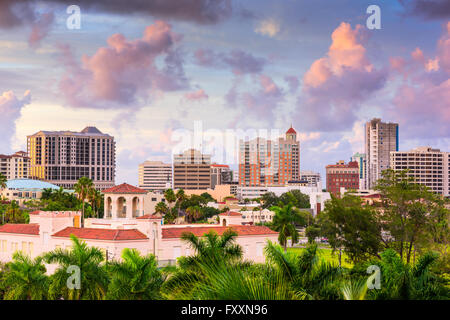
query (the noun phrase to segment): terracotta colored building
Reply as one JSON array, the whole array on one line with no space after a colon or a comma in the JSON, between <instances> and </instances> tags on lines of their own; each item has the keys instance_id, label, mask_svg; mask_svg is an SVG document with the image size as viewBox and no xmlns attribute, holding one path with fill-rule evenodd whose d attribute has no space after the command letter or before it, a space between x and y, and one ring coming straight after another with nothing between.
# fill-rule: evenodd
<instances>
[{"instance_id":1,"label":"terracotta colored building","mask_svg":"<svg viewBox=\"0 0 450 320\"><path fill-rule=\"evenodd\" d=\"M326 175L327 191L335 195L339 195L341 188L345 188L347 190L359 190L359 166L357 162L350 162L347 164L342 160L334 165L330 165L326 166Z\"/></svg>"},{"instance_id":2,"label":"terracotta colored building","mask_svg":"<svg viewBox=\"0 0 450 320\"><path fill-rule=\"evenodd\" d=\"M297 132L291 127L286 132L285 137L281 137L274 141L265 139L259 137L249 141L240 140L239 153L239 186L265 186L286 184L290 181L296 181L300 179L300 144L297 140Z\"/></svg>"}]
</instances>

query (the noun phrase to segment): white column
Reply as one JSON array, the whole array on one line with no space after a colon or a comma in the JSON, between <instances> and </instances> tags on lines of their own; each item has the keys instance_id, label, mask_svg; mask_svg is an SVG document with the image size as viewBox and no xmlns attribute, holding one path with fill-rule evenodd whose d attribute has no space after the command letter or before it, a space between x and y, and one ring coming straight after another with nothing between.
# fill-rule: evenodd
<instances>
[{"instance_id":1,"label":"white column","mask_svg":"<svg viewBox=\"0 0 450 320\"><path fill-rule=\"evenodd\" d=\"M140 211L139 215L142 216L144 215L144 196L140 196L139 199L139 211Z\"/></svg>"},{"instance_id":2,"label":"white column","mask_svg":"<svg viewBox=\"0 0 450 320\"><path fill-rule=\"evenodd\" d=\"M132 197L126 197L126 218L128 219L132 219L132 209L133 211Z\"/></svg>"},{"instance_id":3,"label":"white column","mask_svg":"<svg viewBox=\"0 0 450 320\"><path fill-rule=\"evenodd\" d=\"M111 198L112 202L111 217L111 218L116 219L118 215L118 205L117 200L118 202L118 197L112 195Z\"/></svg>"}]
</instances>

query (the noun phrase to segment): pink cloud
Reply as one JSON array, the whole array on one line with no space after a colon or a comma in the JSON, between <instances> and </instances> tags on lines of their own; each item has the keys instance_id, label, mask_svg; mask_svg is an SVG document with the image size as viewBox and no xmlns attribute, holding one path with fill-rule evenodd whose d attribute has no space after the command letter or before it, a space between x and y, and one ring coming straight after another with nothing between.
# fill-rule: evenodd
<instances>
[{"instance_id":1,"label":"pink cloud","mask_svg":"<svg viewBox=\"0 0 450 320\"><path fill-rule=\"evenodd\" d=\"M405 136L414 138L419 137L446 137L450 136L450 69L448 63L450 56L450 23L446 23L442 37L437 42L436 58L427 58L420 48L416 48L411 55L413 60L405 63L410 70L395 94L393 101L393 106L387 111L387 115L398 120L402 127ZM419 63L419 67L415 67L414 62Z\"/></svg>"},{"instance_id":2,"label":"pink cloud","mask_svg":"<svg viewBox=\"0 0 450 320\"><path fill-rule=\"evenodd\" d=\"M330 130L351 128L356 118L356 112L360 109L360 104L376 91L383 87L387 76L387 70L376 70L368 59L364 45L366 36L361 25L357 25L353 30L348 23L342 22L333 32L331 36L331 44L325 56L314 61L303 77L303 87L294 116L306 129L326 131Z\"/></svg>"},{"instance_id":3,"label":"pink cloud","mask_svg":"<svg viewBox=\"0 0 450 320\"><path fill-rule=\"evenodd\" d=\"M70 105L77 107L83 107L118 108L129 105L138 105L140 101L147 99L151 93L179 90L187 87L187 81L184 72L182 59L176 45L182 38L178 35L173 33L169 24L163 21L157 21L152 25L146 27L142 38L135 40L127 40L123 34L115 34L107 39L108 46L99 48L92 56L83 55L81 65L76 62L69 48L62 46L62 60L66 68L66 72L60 83L60 89ZM158 68L155 61L159 57L163 57L164 65Z\"/></svg>"},{"instance_id":4,"label":"pink cloud","mask_svg":"<svg viewBox=\"0 0 450 320\"><path fill-rule=\"evenodd\" d=\"M192 92L187 93L184 95L187 100L194 101L202 100L210 98L208 96L203 89L199 89L199 90Z\"/></svg>"},{"instance_id":5,"label":"pink cloud","mask_svg":"<svg viewBox=\"0 0 450 320\"><path fill-rule=\"evenodd\" d=\"M46 37L49 32L54 20L54 14L53 12L49 12L41 15L37 21L32 25L32 30L28 40L30 46L35 48L39 46L41 41Z\"/></svg>"}]
</instances>

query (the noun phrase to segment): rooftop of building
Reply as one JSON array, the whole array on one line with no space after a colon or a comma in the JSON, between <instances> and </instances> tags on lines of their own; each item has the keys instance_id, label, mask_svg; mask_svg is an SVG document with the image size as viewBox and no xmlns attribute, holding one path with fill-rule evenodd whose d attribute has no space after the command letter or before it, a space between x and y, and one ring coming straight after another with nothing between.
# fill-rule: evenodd
<instances>
[{"instance_id":1,"label":"rooftop of building","mask_svg":"<svg viewBox=\"0 0 450 320\"><path fill-rule=\"evenodd\" d=\"M6 189L38 191L45 189L51 189L58 190L61 188L60 187L50 183L44 181L31 179L12 179L7 181L6 185L7 185Z\"/></svg>"},{"instance_id":2,"label":"rooftop of building","mask_svg":"<svg viewBox=\"0 0 450 320\"><path fill-rule=\"evenodd\" d=\"M145 194L149 193L145 190L131 185L126 183L121 184L104 190L101 192L106 194L108 193L127 194Z\"/></svg>"},{"instance_id":3,"label":"rooftop of building","mask_svg":"<svg viewBox=\"0 0 450 320\"><path fill-rule=\"evenodd\" d=\"M226 230L230 229L236 232L238 236L257 235L273 235L278 233L272 230L265 226L239 226L222 226L200 227L196 227L170 228L162 229L162 235L163 239L172 238L181 238L183 233L193 233L195 236L200 237L209 232L212 231L216 232L218 235L222 235Z\"/></svg>"},{"instance_id":4,"label":"rooftop of building","mask_svg":"<svg viewBox=\"0 0 450 320\"><path fill-rule=\"evenodd\" d=\"M296 134L297 133L293 127L292 128L292 124L291 126L286 132L286 134Z\"/></svg>"},{"instance_id":5,"label":"rooftop of building","mask_svg":"<svg viewBox=\"0 0 450 320\"><path fill-rule=\"evenodd\" d=\"M0 226L0 233L5 233L22 234L35 235L39 235L39 224L5 224L2 226Z\"/></svg>"},{"instance_id":6,"label":"rooftop of building","mask_svg":"<svg viewBox=\"0 0 450 320\"><path fill-rule=\"evenodd\" d=\"M242 216L242 214L238 212L228 211L229 212L225 212L218 215L221 216L236 216L234 217Z\"/></svg>"},{"instance_id":7,"label":"rooftop of building","mask_svg":"<svg viewBox=\"0 0 450 320\"><path fill-rule=\"evenodd\" d=\"M346 163L342 160L337 163L333 165L327 165L326 168L359 168L358 162L354 161L349 161L351 162Z\"/></svg>"},{"instance_id":8,"label":"rooftop of building","mask_svg":"<svg viewBox=\"0 0 450 320\"><path fill-rule=\"evenodd\" d=\"M68 238L72 234L78 238L82 239L101 240L111 240L115 241L128 240L145 240L149 238L146 235L136 229L114 229L92 228L85 228L67 227L51 235L54 237L63 237Z\"/></svg>"},{"instance_id":9,"label":"rooftop of building","mask_svg":"<svg viewBox=\"0 0 450 320\"><path fill-rule=\"evenodd\" d=\"M442 151L439 149L434 149L430 146L419 146L421 147L414 148L407 151L395 151L395 153L429 153L431 152L438 153Z\"/></svg>"},{"instance_id":10,"label":"rooftop of building","mask_svg":"<svg viewBox=\"0 0 450 320\"><path fill-rule=\"evenodd\" d=\"M13 154L10 155L0 154L0 159L2 159L8 158L6 159L15 158L25 158L29 159L31 158L27 156L27 152L23 151L18 151Z\"/></svg>"},{"instance_id":11,"label":"rooftop of building","mask_svg":"<svg viewBox=\"0 0 450 320\"><path fill-rule=\"evenodd\" d=\"M48 131L42 130L32 135L29 136L32 136L41 134L48 135L57 135L78 136L102 136L113 137L108 134L102 133L100 130L93 126L88 126L79 132L72 131L68 130L56 131Z\"/></svg>"}]
</instances>

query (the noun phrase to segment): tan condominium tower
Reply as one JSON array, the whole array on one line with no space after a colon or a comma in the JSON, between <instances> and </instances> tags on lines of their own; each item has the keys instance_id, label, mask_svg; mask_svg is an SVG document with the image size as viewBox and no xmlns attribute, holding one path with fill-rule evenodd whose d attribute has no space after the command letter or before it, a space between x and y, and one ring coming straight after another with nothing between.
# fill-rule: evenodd
<instances>
[{"instance_id":1,"label":"tan condominium tower","mask_svg":"<svg viewBox=\"0 0 450 320\"><path fill-rule=\"evenodd\" d=\"M180 154L175 154L173 158L173 166L174 170L173 181L173 189L206 189L211 187L211 155L206 155L195 149L190 149Z\"/></svg>"},{"instance_id":2,"label":"tan condominium tower","mask_svg":"<svg viewBox=\"0 0 450 320\"><path fill-rule=\"evenodd\" d=\"M25 151L19 151L14 154L10 155L4 155L0 154L0 174L6 177L7 180L28 178L29 175L30 159Z\"/></svg>"},{"instance_id":3,"label":"tan condominium tower","mask_svg":"<svg viewBox=\"0 0 450 320\"><path fill-rule=\"evenodd\" d=\"M365 148L367 171L366 184L363 189L373 189L377 180L382 177L381 176L382 171L390 168L390 151L398 151L399 147L399 127L397 123L383 123L380 118L375 118L365 124Z\"/></svg>"},{"instance_id":4,"label":"tan condominium tower","mask_svg":"<svg viewBox=\"0 0 450 320\"><path fill-rule=\"evenodd\" d=\"M165 163L160 161L145 161L139 165L138 173L139 179L139 187L145 190L150 191L158 191L162 192L169 188L172 188L172 164Z\"/></svg>"},{"instance_id":5,"label":"tan condominium tower","mask_svg":"<svg viewBox=\"0 0 450 320\"><path fill-rule=\"evenodd\" d=\"M80 132L66 131L40 131L27 137L28 154L31 159L30 168L30 178L43 180L68 189L72 189L79 179L84 176L89 177L93 182L96 188L100 190L115 186L115 144L114 137L103 133L94 127L87 127Z\"/></svg>"},{"instance_id":6,"label":"tan condominium tower","mask_svg":"<svg viewBox=\"0 0 450 320\"><path fill-rule=\"evenodd\" d=\"M450 152L442 152L438 149L433 149L430 147L420 147L407 151L401 151L391 152L390 157L390 164L392 169L397 170L401 170L408 169L408 176L414 177L416 183L420 183L429 187L431 191L442 195L446 197L450 197L450 182L449 178L450 172Z\"/></svg>"}]
</instances>

